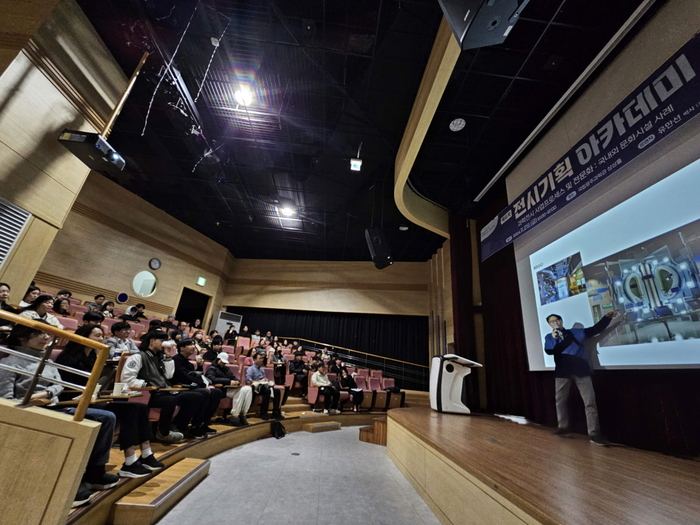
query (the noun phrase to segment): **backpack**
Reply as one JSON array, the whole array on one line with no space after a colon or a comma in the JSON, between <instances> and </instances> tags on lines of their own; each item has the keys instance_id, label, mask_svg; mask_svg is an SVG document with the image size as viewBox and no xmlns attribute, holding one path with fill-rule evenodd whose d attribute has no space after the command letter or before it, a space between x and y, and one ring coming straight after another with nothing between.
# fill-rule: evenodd
<instances>
[{"instance_id":1,"label":"backpack","mask_svg":"<svg viewBox=\"0 0 700 525\"><path fill-rule=\"evenodd\" d=\"M278 421L273 421L271 424L271 435L277 439L281 439L287 434L285 427Z\"/></svg>"}]
</instances>

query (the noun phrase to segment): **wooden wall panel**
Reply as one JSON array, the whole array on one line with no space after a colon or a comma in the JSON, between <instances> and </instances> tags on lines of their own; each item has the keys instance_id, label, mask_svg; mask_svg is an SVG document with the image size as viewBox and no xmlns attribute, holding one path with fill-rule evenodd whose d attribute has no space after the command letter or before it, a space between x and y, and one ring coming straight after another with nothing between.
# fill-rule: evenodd
<instances>
[{"instance_id":1,"label":"wooden wall panel","mask_svg":"<svg viewBox=\"0 0 700 525\"><path fill-rule=\"evenodd\" d=\"M244 260L234 260L223 305L285 309L404 315L429 315L429 265L425 263L397 263L381 271L377 270L371 262Z\"/></svg>"},{"instance_id":2,"label":"wooden wall panel","mask_svg":"<svg viewBox=\"0 0 700 525\"><path fill-rule=\"evenodd\" d=\"M450 250L450 242L448 239L429 262L431 271L430 290L430 307L431 311L430 328L430 357L444 354L447 346L454 343L454 321L452 299L452 284Z\"/></svg>"}]
</instances>

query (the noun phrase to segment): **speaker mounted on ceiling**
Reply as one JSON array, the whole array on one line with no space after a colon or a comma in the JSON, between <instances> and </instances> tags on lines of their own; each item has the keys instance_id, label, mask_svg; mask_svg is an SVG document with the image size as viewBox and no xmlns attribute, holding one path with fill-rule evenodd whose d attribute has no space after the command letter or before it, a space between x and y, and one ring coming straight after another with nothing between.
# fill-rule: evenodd
<instances>
[{"instance_id":1,"label":"speaker mounted on ceiling","mask_svg":"<svg viewBox=\"0 0 700 525\"><path fill-rule=\"evenodd\" d=\"M462 50L491 46L503 43L512 30L522 11L530 0L438 0L446 19L459 43Z\"/></svg>"},{"instance_id":2,"label":"speaker mounted on ceiling","mask_svg":"<svg viewBox=\"0 0 700 525\"><path fill-rule=\"evenodd\" d=\"M391 256L389 247L387 243L382 230L378 228L370 228L365 230L365 238L374 264L377 269L383 269L393 264L393 260Z\"/></svg>"}]
</instances>

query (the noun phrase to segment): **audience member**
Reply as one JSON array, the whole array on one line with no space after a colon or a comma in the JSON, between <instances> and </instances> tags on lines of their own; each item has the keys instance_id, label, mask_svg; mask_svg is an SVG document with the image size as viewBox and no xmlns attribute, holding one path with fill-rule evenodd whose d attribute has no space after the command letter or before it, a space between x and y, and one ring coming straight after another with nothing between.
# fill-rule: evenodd
<instances>
[{"instance_id":1,"label":"audience member","mask_svg":"<svg viewBox=\"0 0 700 525\"><path fill-rule=\"evenodd\" d=\"M218 354L222 352L222 339L215 339L211 344L211 346L207 348L202 357L204 361L213 362L217 359Z\"/></svg>"},{"instance_id":2,"label":"audience member","mask_svg":"<svg viewBox=\"0 0 700 525\"><path fill-rule=\"evenodd\" d=\"M103 294L99 294L95 296L94 297L94 301L88 304L87 306L89 310L94 311L101 311L101 309L106 298Z\"/></svg>"},{"instance_id":3,"label":"audience member","mask_svg":"<svg viewBox=\"0 0 700 525\"><path fill-rule=\"evenodd\" d=\"M256 330L253 335L250 336L252 341L256 341L260 339L261 338L260 331L261 330Z\"/></svg>"},{"instance_id":4,"label":"audience member","mask_svg":"<svg viewBox=\"0 0 700 525\"><path fill-rule=\"evenodd\" d=\"M41 320L52 326L63 329L64 327L50 311L54 305L54 298L50 295L39 295L36 299L19 314L22 316L34 320Z\"/></svg>"},{"instance_id":5,"label":"audience member","mask_svg":"<svg viewBox=\"0 0 700 525\"><path fill-rule=\"evenodd\" d=\"M243 337L247 338L250 337L248 326L243 326L243 327L239 333L239 337Z\"/></svg>"},{"instance_id":6,"label":"audience member","mask_svg":"<svg viewBox=\"0 0 700 525\"><path fill-rule=\"evenodd\" d=\"M348 373L347 369L343 367L340 376L340 386L342 390L348 391L352 398L353 404L353 412L360 412L360 407L364 399L364 395L363 390L359 389L353 377Z\"/></svg>"},{"instance_id":7,"label":"audience member","mask_svg":"<svg viewBox=\"0 0 700 525\"><path fill-rule=\"evenodd\" d=\"M70 316L70 301L66 298L61 298L56 300L55 298L53 308L53 313L59 316L66 317Z\"/></svg>"},{"instance_id":8,"label":"audience member","mask_svg":"<svg viewBox=\"0 0 700 525\"><path fill-rule=\"evenodd\" d=\"M131 388L155 387L161 389L172 387L169 381L173 376L175 367L171 357L164 355L163 343L167 338L167 334L162 331L152 331L143 336L139 352L128 358L122 374L121 380ZM201 395L195 392L183 391L156 391L151 392L149 406L153 408L160 408L160 416L157 428L156 439L169 443L177 443L182 441L189 424L193 417L201 408L203 399ZM172 422L179 431L171 431L170 426ZM180 407L177 416L173 417L176 407Z\"/></svg>"},{"instance_id":9,"label":"audience member","mask_svg":"<svg viewBox=\"0 0 700 525\"><path fill-rule=\"evenodd\" d=\"M99 405L102 409L114 414L119 425L119 439L120 449L124 452L125 461L118 473L119 477L136 478L148 476L152 471L161 469L165 466L156 460L150 446L150 441L152 437L148 405L141 403L113 402ZM88 372L92 371L97 355L95 349L70 341L56 359L56 363ZM98 326L81 326L76 330L76 334L98 342L103 342L102 329ZM64 381L84 386L88 381L84 376L61 370L60 374ZM136 446L140 447L141 457L137 459L136 452Z\"/></svg>"},{"instance_id":10,"label":"audience member","mask_svg":"<svg viewBox=\"0 0 700 525\"><path fill-rule=\"evenodd\" d=\"M308 375L309 371L303 359L304 355L303 352L297 352L294 355L294 359L289 364L289 373L295 375L295 381L300 383L302 391L302 397L307 397L308 379Z\"/></svg>"},{"instance_id":11,"label":"audience member","mask_svg":"<svg viewBox=\"0 0 700 525\"><path fill-rule=\"evenodd\" d=\"M204 332L201 330L196 330L193 334L192 338L193 338L195 342L195 346L199 355L203 355L209 348L209 346L204 340Z\"/></svg>"},{"instance_id":12,"label":"audience member","mask_svg":"<svg viewBox=\"0 0 700 525\"><path fill-rule=\"evenodd\" d=\"M225 389L228 397L232 399L232 407L228 421L232 426L245 426L249 424L247 420L246 415L252 403L253 398L252 387L247 385L240 386L240 381L236 378L231 369L227 366L229 363L229 355L223 352L218 355L216 361L206 370L206 377L214 384L220 384L224 386L231 386L240 388L229 388Z\"/></svg>"},{"instance_id":13,"label":"audience member","mask_svg":"<svg viewBox=\"0 0 700 525\"><path fill-rule=\"evenodd\" d=\"M106 473L105 466L109 459L116 419L111 412L93 408L87 408L86 418L100 423L97 437L92 449L81 484L75 497L74 506L87 503L92 495L92 490L103 490L115 487L119 480L118 476ZM19 369L29 375L20 374L10 370L0 369L0 397L18 402L22 401L33 380L32 376L36 373L39 363L19 356L11 355L0 361L4 365ZM35 357L40 357L53 337L43 332L23 325L15 325L8 340L8 346ZM48 400L55 404L64 387L50 382L46 379L62 381L58 371L48 360L31 397L32 401ZM61 410L71 415L75 412L75 408Z\"/></svg>"},{"instance_id":14,"label":"audience member","mask_svg":"<svg viewBox=\"0 0 700 525\"><path fill-rule=\"evenodd\" d=\"M287 369L287 362L282 353L281 347L279 347L270 354L270 358L269 362L274 365L274 380L277 385L284 385Z\"/></svg>"},{"instance_id":15,"label":"audience member","mask_svg":"<svg viewBox=\"0 0 700 525\"><path fill-rule=\"evenodd\" d=\"M115 305L116 304L112 301L106 301L102 306L99 311L103 314L105 318L114 318L114 314L113 312Z\"/></svg>"},{"instance_id":16,"label":"audience member","mask_svg":"<svg viewBox=\"0 0 700 525\"><path fill-rule=\"evenodd\" d=\"M167 330L171 330L176 328L175 319L175 315L173 314L169 314L166 318L166 319L161 322L160 326L167 329Z\"/></svg>"},{"instance_id":17,"label":"audience member","mask_svg":"<svg viewBox=\"0 0 700 525\"><path fill-rule=\"evenodd\" d=\"M238 332L236 330L234 325L230 323L229 327L225 333L224 332L223 338L228 345L235 345L236 340L238 336Z\"/></svg>"},{"instance_id":18,"label":"audience member","mask_svg":"<svg viewBox=\"0 0 700 525\"><path fill-rule=\"evenodd\" d=\"M335 374L339 377L342 372L347 370L340 357L337 356L331 360L330 367L330 372Z\"/></svg>"},{"instance_id":19,"label":"audience member","mask_svg":"<svg viewBox=\"0 0 700 525\"><path fill-rule=\"evenodd\" d=\"M271 395L273 396L273 406L272 419L284 419L280 411L281 397L281 391L274 388L274 383L268 380L263 368L265 359L265 354L256 354L254 360L254 364L246 369L246 384L251 386L254 393L262 396L262 401L260 411L260 417L264 420L270 419L268 412L268 408Z\"/></svg>"},{"instance_id":20,"label":"audience member","mask_svg":"<svg viewBox=\"0 0 700 525\"><path fill-rule=\"evenodd\" d=\"M135 305L135 311L132 310L132 316L136 320L143 319L147 319L147 318L144 312L146 306L142 303L140 303Z\"/></svg>"},{"instance_id":21,"label":"audience member","mask_svg":"<svg viewBox=\"0 0 700 525\"><path fill-rule=\"evenodd\" d=\"M69 291L64 289L59 291L58 291L56 295L56 299L62 299L64 298L69 299L72 297L72 293Z\"/></svg>"},{"instance_id":22,"label":"audience member","mask_svg":"<svg viewBox=\"0 0 700 525\"><path fill-rule=\"evenodd\" d=\"M118 357L123 353L128 352L132 354L138 353L138 348L133 340L129 338L131 327L129 323L121 321L112 325L111 330L113 336L104 340L104 343L110 347L110 358Z\"/></svg>"},{"instance_id":23,"label":"audience member","mask_svg":"<svg viewBox=\"0 0 700 525\"><path fill-rule=\"evenodd\" d=\"M88 311L83 315L82 325L100 325L104 320L104 316L101 312L97 311Z\"/></svg>"},{"instance_id":24,"label":"audience member","mask_svg":"<svg viewBox=\"0 0 700 525\"><path fill-rule=\"evenodd\" d=\"M217 431L206 425L215 413L224 394L220 389L214 387L202 373L195 370L195 366L190 362L189 357L195 352L194 339L184 338L177 343L178 352L173 358L175 368L172 380L175 384L180 384L191 388L190 392L194 392L202 395L202 403L199 409L192 419L192 428L191 432L194 437L203 437L209 434L215 434Z\"/></svg>"},{"instance_id":25,"label":"audience member","mask_svg":"<svg viewBox=\"0 0 700 525\"><path fill-rule=\"evenodd\" d=\"M201 319L196 319L192 325L192 329L197 330L201 330L202 328L202 324Z\"/></svg>"},{"instance_id":26,"label":"audience member","mask_svg":"<svg viewBox=\"0 0 700 525\"><path fill-rule=\"evenodd\" d=\"M323 361L327 360L331 358L331 356L326 346L324 346L320 354L320 359Z\"/></svg>"},{"instance_id":27,"label":"audience member","mask_svg":"<svg viewBox=\"0 0 700 525\"><path fill-rule=\"evenodd\" d=\"M213 341L213 339L217 337L221 338L221 337L217 330L216 331L215 329L210 331L208 336L209 338L209 342Z\"/></svg>"},{"instance_id":28,"label":"audience member","mask_svg":"<svg viewBox=\"0 0 700 525\"><path fill-rule=\"evenodd\" d=\"M337 408L340 395L338 390L333 386L326 374L326 368L324 364L320 363L317 368L316 372L311 377L311 386L319 388L319 394L324 396L324 414L337 414L341 412Z\"/></svg>"},{"instance_id":29,"label":"audience member","mask_svg":"<svg viewBox=\"0 0 700 525\"><path fill-rule=\"evenodd\" d=\"M189 331L188 325L185 321L180 321L177 328L182 334L183 338L188 337Z\"/></svg>"},{"instance_id":30,"label":"audience member","mask_svg":"<svg viewBox=\"0 0 700 525\"><path fill-rule=\"evenodd\" d=\"M37 287L33 285L30 285L27 290L22 300L19 304L19 308L25 308L29 306L34 300L38 298L42 291Z\"/></svg>"},{"instance_id":31,"label":"audience member","mask_svg":"<svg viewBox=\"0 0 700 525\"><path fill-rule=\"evenodd\" d=\"M17 314L19 313L19 310L8 304L11 288L7 283L0 283L0 309L10 313ZM10 321L0 319L0 330L9 331L14 324Z\"/></svg>"}]
</instances>

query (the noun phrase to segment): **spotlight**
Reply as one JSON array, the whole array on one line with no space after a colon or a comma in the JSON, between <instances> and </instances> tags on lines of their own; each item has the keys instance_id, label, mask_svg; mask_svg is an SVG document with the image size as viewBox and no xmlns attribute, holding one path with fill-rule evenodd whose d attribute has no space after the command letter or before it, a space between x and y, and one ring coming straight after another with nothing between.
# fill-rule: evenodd
<instances>
[{"instance_id":1,"label":"spotlight","mask_svg":"<svg viewBox=\"0 0 700 525\"><path fill-rule=\"evenodd\" d=\"M408 229L410 228L406 225L400 225L398 229L403 232L410 230Z\"/></svg>"},{"instance_id":2,"label":"spotlight","mask_svg":"<svg viewBox=\"0 0 700 525\"><path fill-rule=\"evenodd\" d=\"M358 158L354 158L350 160L350 169L353 171L360 171L362 166L362 160Z\"/></svg>"},{"instance_id":3,"label":"spotlight","mask_svg":"<svg viewBox=\"0 0 700 525\"><path fill-rule=\"evenodd\" d=\"M281 214L287 217L291 217L294 213L294 210L291 208L286 206L279 209L279 210Z\"/></svg>"},{"instance_id":4,"label":"spotlight","mask_svg":"<svg viewBox=\"0 0 700 525\"><path fill-rule=\"evenodd\" d=\"M239 89L234 93L234 97L236 101L239 105L247 106L251 104L253 100L254 96L253 92L249 86L245 85L241 85L240 89Z\"/></svg>"}]
</instances>

